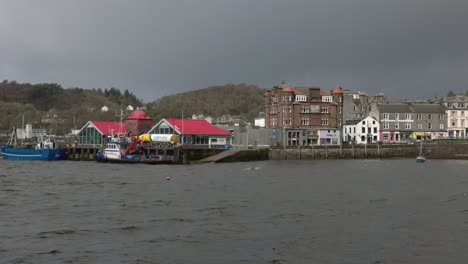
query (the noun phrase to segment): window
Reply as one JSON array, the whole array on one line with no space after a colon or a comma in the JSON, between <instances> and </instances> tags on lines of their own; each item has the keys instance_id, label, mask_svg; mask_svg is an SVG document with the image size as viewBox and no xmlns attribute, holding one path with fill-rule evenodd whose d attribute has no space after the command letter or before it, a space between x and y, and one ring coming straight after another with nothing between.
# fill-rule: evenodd
<instances>
[{"instance_id":1,"label":"window","mask_svg":"<svg viewBox=\"0 0 468 264\"><path fill-rule=\"evenodd\" d=\"M383 128L385 129L389 129L389 123L385 122L383 124Z\"/></svg>"},{"instance_id":2,"label":"window","mask_svg":"<svg viewBox=\"0 0 468 264\"><path fill-rule=\"evenodd\" d=\"M301 120L301 125L304 126L308 126L309 124L309 118L307 117L302 117Z\"/></svg>"},{"instance_id":3,"label":"window","mask_svg":"<svg viewBox=\"0 0 468 264\"><path fill-rule=\"evenodd\" d=\"M395 114L395 119L398 120L400 119L400 114L398 113Z\"/></svg>"},{"instance_id":4,"label":"window","mask_svg":"<svg viewBox=\"0 0 468 264\"><path fill-rule=\"evenodd\" d=\"M461 116L464 116L465 114L465 112L463 111L461 111Z\"/></svg>"},{"instance_id":5,"label":"window","mask_svg":"<svg viewBox=\"0 0 468 264\"><path fill-rule=\"evenodd\" d=\"M451 126L454 127L456 126L456 120L452 120L451 122Z\"/></svg>"},{"instance_id":6,"label":"window","mask_svg":"<svg viewBox=\"0 0 468 264\"><path fill-rule=\"evenodd\" d=\"M452 107L452 103L447 103L447 107Z\"/></svg>"},{"instance_id":7,"label":"window","mask_svg":"<svg viewBox=\"0 0 468 264\"><path fill-rule=\"evenodd\" d=\"M356 106L353 106L353 111L356 111Z\"/></svg>"},{"instance_id":8,"label":"window","mask_svg":"<svg viewBox=\"0 0 468 264\"><path fill-rule=\"evenodd\" d=\"M422 129L422 124L417 124L417 129Z\"/></svg>"},{"instance_id":9,"label":"window","mask_svg":"<svg viewBox=\"0 0 468 264\"><path fill-rule=\"evenodd\" d=\"M384 113L383 115L383 119L386 120L390 119L389 118L389 114L388 113Z\"/></svg>"},{"instance_id":10,"label":"window","mask_svg":"<svg viewBox=\"0 0 468 264\"><path fill-rule=\"evenodd\" d=\"M290 105L285 105L287 106L283 106L283 113L291 113L292 111L292 106Z\"/></svg>"},{"instance_id":11,"label":"window","mask_svg":"<svg viewBox=\"0 0 468 264\"><path fill-rule=\"evenodd\" d=\"M362 124L365 125L366 123L366 121L362 121Z\"/></svg>"},{"instance_id":12,"label":"window","mask_svg":"<svg viewBox=\"0 0 468 264\"><path fill-rule=\"evenodd\" d=\"M300 102L306 102L307 100L307 96L305 95L296 95L295 101Z\"/></svg>"},{"instance_id":13,"label":"window","mask_svg":"<svg viewBox=\"0 0 468 264\"><path fill-rule=\"evenodd\" d=\"M464 127L465 125L465 120L461 120L461 126Z\"/></svg>"},{"instance_id":14,"label":"window","mask_svg":"<svg viewBox=\"0 0 468 264\"><path fill-rule=\"evenodd\" d=\"M428 128L431 129L432 129L432 123L428 123Z\"/></svg>"},{"instance_id":15,"label":"window","mask_svg":"<svg viewBox=\"0 0 468 264\"><path fill-rule=\"evenodd\" d=\"M395 129L400 129L400 125L397 121L395 124Z\"/></svg>"},{"instance_id":16,"label":"window","mask_svg":"<svg viewBox=\"0 0 468 264\"><path fill-rule=\"evenodd\" d=\"M375 121L374 119L372 122L372 123L374 126L376 122Z\"/></svg>"},{"instance_id":17,"label":"window","mask_svg":"<svg viewBox=\"0 0 468 264\"><path fill-rule=\"evenodd\" d=\"M411 120L411 114L409 113L405 113L405 119L407 120Z\"/></svg>"},{"instance_id":18,"label":"window","mask_svg":"<svg viewBox=\"0 0 468 264\"><path fill-rule=\"evenodd\" d=\"M329 113L329 107L321 107L321 113Z\"/></svg>"},{"instance_id":19,"label":"window","mask_svg":"<svg viewBox=\"0 0 468 264\"><path fill-rule=\"evenodd\" d=\"M445 119L444 114L439 114L439 118L440 120L444 120Z\"/></svg>"},{"instance_id":20,"label":"window","mask_svg":"<svg viewBox=\"0 0 468 264\"><path fill-rule=\"evenodd\" d=\"M306 105L302 105L301 108L301 113L310 113L310 108Z\"/></svg>"},{"instance_id":21,"label":"window","mask_svg":"<svg viewBox=\"0 0 468 264\"><path fill-rule=\"evenodd\" d=\"M451 116L453 116L451 117L456 116L456 111L451 111Z\"/></svg>"},{"instance_id":22,"label":"window","mask_svg":"<svg viewBox=\"0 0 468 264\"><path fill-rule=\"evenodd\" d=\"M422 118L422 114L416 114L416 118L419 120L423 119Z\"/></svg>"},{"instance_id":23,"label":"window","mask_svg":"<svg viewBox=\"0 0 468 264\"><path fill-rule=\"evenodd\" d=\"M407 122L406 124L405 122L405 129L411 129L411 123Z\"/></svg>"},{"instance_id":24,"label":"window","mask_svg":"<svg viewBox=\"0 0 468 264\"><path fill-rule=\"evenodd\" d=\"M341 115L342 111L342 107L340 105L338 108L338 113L340 113Z\"/></svg>"},{"instance_id":25,"label":"window","mask_svg":"<svg viewBox=\"0 0 468 264\"><path fill-rule=\"evenodd\" d=\"M364 133L362 134L366 133L366 131L365 127L362 127L362 132L360 133Z\"/></svg>"},{"instance_id":26,"label":"window","mask_svg":"<svg viewBox=\"0 0 468 264\"><path fill-rule=\"evenodd\" d=\"M283 118L283 125L291 125L291 119L289 118Z\"/></svg>"},{"instance_id":27,"label":"window","mask_svg":"<svg viewBox=\"0 0 468 264\"><path fill-rule=\"evenodd\" d=\"M322 119L321 121L321 125L324 126L328 126L328 119Z\"/></svg>"},{"instance_id":28,"label":"window","mask_svg":"<svg viewBox=\"0 0 468 264\"><path fill-rule=\"evenodd\" d=\"M374 132L372 133L376 134L377 132L377 127L375 127L373 128Z\"/></svg>"},{"instance_id":29,"label":"window","mask_svg":"<svg viewBox=\"0 0 468 264\"><path fill-rule=\"evenodd\" d=\"M445 129L445 128L444 124L440 124L440 129Z\"/></svg>"},{"instance_id":30,"label":"window","mask_svg":"<svg viewBox=\"0 0 468 264\"><path fill-rule=\"evenodd\" d=\"M428 119L431 120L432 118L432 114L428 114Z\"/></svg>"}]
</instances>

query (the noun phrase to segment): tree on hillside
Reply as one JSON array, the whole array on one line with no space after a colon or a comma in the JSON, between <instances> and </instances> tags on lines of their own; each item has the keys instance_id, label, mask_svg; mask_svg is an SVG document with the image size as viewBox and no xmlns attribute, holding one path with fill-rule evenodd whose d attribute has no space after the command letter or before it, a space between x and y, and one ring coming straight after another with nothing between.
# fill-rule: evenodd
<instances>
[{"instance_id":1,"label":"tree on hillside","mask_svg":"<svg viewBox=\"0 0 468 264\"><path fill-rule=\"evenodd\" d=\"M451 90L450 90L447 95L447 97L451 97L455 96L455 93Z\"/></svg>"}]
</instances>

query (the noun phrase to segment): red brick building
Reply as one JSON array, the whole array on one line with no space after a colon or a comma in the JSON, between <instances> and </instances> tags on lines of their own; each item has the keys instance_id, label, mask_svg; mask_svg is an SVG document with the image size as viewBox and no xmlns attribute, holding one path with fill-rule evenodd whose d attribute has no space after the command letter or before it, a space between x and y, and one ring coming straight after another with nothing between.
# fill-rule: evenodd
<instances>
[{"instance_id":1,"label":"red brick building","mask_svg":"<svg viewBox=\"0 0 468 264\"><path fill-rule=\"evenodd\" d=\"M271 90L266 91L265 96L265 124L266 128L280 128L285 130L288 145L308 145L318 143L319 130L337 129L341 124L341 116L337 112L339 104L333 100L339 101L338 97L335 98L326 91L317 87L299 88L294 88L290 86L284 87L275 87Z\"/></svg>"},{"instance_id":2,"label":"red brick building","mask_svg":"<svg viewBox=\"0 0 468 264\"><path fill-rule=\"evenodd\" d=\"M135 110L127 117L125 121L126 127L126 134L129 135L138 135L142 133L147 132L152 128L154 124L151 118L144 111L140 110Z\"/></svg>"}]
</instances>

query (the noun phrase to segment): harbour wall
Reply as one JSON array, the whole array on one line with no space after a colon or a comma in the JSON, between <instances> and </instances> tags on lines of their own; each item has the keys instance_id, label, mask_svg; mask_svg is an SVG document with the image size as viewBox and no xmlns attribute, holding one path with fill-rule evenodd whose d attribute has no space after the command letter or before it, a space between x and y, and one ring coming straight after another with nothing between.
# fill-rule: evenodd
<instances>
[{"instance_id":1,"label":"harbour wall","mask_svg":"<svg viewBox=\"0 0 468 264\"><path fill-rule=\"evenodd\" d=\"M294 147L296 148L274 148L269 150L269 160L293 160L334 159L379 159L402 158L416 158L419 154L419 144L399 145L387 145L374 144L370 145L356 145L334 146ZM432 143L423 145L423 155L429 159L468 159L468 144L464 143Z\"/></svg>"}]
</instances>

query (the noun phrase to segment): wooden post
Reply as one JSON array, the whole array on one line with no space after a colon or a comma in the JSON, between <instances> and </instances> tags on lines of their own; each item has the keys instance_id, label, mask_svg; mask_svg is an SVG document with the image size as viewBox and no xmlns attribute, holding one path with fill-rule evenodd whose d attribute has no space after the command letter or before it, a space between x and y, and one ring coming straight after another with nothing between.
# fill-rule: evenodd
<instances>
[{"instance_id":1,"label":"wooden post","mask_svg":"<svg viewBox=\"0 0 468 264\"><path fill-rule=\"evenodd\" d=\"M355 150L354 143L352 143L352 152L353 160L355 157Z\"/></svg>"}]
</instances>

